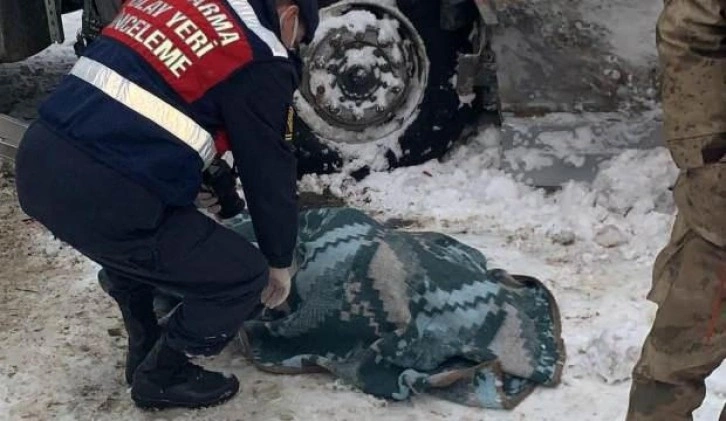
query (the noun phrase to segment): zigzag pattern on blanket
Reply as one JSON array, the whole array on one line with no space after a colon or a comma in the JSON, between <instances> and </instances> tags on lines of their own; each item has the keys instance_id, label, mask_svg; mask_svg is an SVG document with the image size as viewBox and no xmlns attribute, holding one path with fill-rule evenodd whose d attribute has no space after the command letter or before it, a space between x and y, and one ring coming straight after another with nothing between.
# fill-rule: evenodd
<instances>
[{"instance_id":1,"label":"zigzag pattern on blanket","mask_svg":"<svg viewBox=\"0 0 726 421\"><path fill-rule=\"evenodd\" d=\"M316 209L301 212L298 253L298 268L289 302L290 312L277 319L248 321L243 331L253 361L262 369L287 372L304 371L322 367L369 393L395 399L406 399L414 391L428 391L444 398L470 405L497 408L512 408L537 386L558 384L565 355L560 330L559 314L554 299L544 286L533 278L518 280L500 270L488 270L486 258L478 251L442 234L430 233L408 233L387 229L362 213L352 209ZM252 239L249 219L232 220L230 228Z\"/></svg>"}]
</instances>

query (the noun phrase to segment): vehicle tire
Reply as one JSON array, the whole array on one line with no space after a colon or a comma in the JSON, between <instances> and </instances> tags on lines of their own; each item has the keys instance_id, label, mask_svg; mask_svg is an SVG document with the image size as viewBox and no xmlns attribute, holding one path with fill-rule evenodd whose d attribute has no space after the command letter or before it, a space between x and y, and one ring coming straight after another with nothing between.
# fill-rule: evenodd
<instances>
[{"instance_id":1,"label":"vehicle tire","mask_svg":"<svg viewBox=\"0 0 726 421\"><path fill-rule=\"evenodd\" d=\"M97 38L105 26L111 23L122 7L123 0L83 0L83 13L81 31L78 35L74 48L76 55L80 57L91 42Z\"/></svg>"},{"instance_id":2,"label":"vehicle tire","mask_svg":"<svg viewBox=\"0 0 726 421\"><path fill-rule=\"evenodd\" d=\"M469 53L473 50L470 38L476 14L472 14L472 22L457 30L448 31L441 28L441 3L433 0L397 0L397 6L389 6L392 2L353 0L353 1L321 1L321 22L314 41L302 52L305 70L296 99L295 142L298 159L299 174L338 172L343 165L357 178L362 178L371 170L384 170L400 166L414 165L442 156L461 135L463 130L474 123L483 110L481 94L461 99L455 90L458 53Z\"/></svg>"},{"instance_id":3,"label":"vehicle tire","mask_svg":"<svg viewBox=\"0 0 726 421\"><path fill-rule=\"evenodd\" d=\"M95 7L103 26L107 25L113 20L120 10L122 6L123 0L94 0Z\"/></svg>"}]
</instances>

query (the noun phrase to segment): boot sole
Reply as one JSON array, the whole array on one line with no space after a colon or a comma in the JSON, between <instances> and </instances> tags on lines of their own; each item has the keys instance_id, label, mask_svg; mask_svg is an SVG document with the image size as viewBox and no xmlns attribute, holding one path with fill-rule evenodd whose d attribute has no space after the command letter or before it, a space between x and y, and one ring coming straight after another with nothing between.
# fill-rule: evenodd
<instances>
[{"instance_id":1,"label":"boot sole","mask_svg":"<svg viewBox=\"0 0 726 421\"><path fill-rule=\"evenodd\" d=\"M196 409L212 407L220 405L232 399L239 391L239 385L233 392L208 402L201 403L179 402L167 400L155 400L135 397L132 392L132 399L137 407L144 410L160 410L174 408Z\"/></svg>"}]
</instances>

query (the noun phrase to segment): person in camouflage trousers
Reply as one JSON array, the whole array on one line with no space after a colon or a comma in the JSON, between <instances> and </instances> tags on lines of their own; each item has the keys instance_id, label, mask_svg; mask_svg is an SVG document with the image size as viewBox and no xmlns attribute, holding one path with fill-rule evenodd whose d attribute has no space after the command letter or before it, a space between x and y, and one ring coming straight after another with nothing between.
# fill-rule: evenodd
<instances>
[{"instance_id":1,"label":"person in camouflage trousers","mask_svg":"<svg viewBox=\"0 0 726 421\"><path fill-rule=\"evenodd\" d=\"M726 356L726 307L723 303L726 290L726 0L666 0L657 28L657 44L663 72L662 98L665 117L665 132L667 145L681 173L673 190L678 213L669 243L657 257L653 270L653 287L648 298L659 306L652 329L645 341L641 357L634 369L627 421L670 421L691 420L693 411L701 405L705 395L705 379L719 366ZM726 410L719 419L726 420Z\"/></svg>"}]
</instances>

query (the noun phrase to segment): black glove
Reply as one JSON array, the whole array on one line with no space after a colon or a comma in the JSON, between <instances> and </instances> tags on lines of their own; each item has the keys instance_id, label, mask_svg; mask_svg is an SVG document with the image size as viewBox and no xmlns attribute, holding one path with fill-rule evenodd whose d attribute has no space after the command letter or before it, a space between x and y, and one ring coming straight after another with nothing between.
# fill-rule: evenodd
<instances>
[{"instance_id":1,"label":"black glove","mask_svg":"<svg viewBox=\"0 0 726 421\"><path fill-rule=\"evenodd\" d=\"M229 219L239 214L245 210L246 205L243 199L239 197L236 188L236 176L229 165L221 157L217 157L207 169L203 172L203 184L218 198L219 212L214 212L221 219Z\"/></svg>"}]
</instances>

